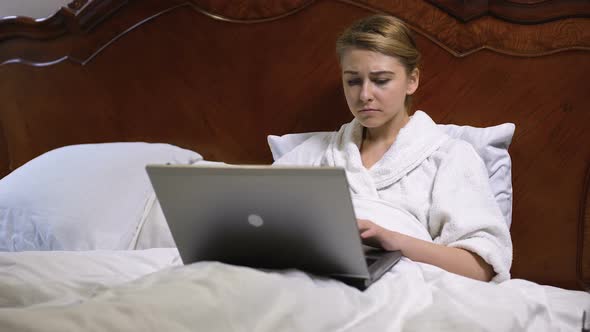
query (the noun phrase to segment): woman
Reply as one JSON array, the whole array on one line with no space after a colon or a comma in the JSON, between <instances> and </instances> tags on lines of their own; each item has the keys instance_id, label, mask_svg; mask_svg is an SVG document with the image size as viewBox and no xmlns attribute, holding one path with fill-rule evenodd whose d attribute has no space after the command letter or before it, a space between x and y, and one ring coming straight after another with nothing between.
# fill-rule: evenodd
<instances>
[{"instance_id":1,"label":"woman","mask_svg":"<svg viewBox=\"0 0 590 332\"><path fill-rule=\"evenodd\" d=\"M460 275L483 281L501 281L508 278L512 257L512 245L507 227L489 187L487 172L480 158L468 143L450 138L439 129L426 113L418 111L410 118L411 97L418 88L420 73L418 67L420 56L410 31L404 23L390 16L374 15L355 23L344 32L337 41L337 51L341 65L343 86L347 104L355 119L327 138L319 140L311 139L278 160L275 164L303 164L345 167L354 200L368 197L385 201L403 210L428 231L429 238L421 239L390 228L380 226L370 220L358 219L362 239L367 243L388 250L400 250L404 256L414 261L431 264Z\"/></svg>"}]
</instances>

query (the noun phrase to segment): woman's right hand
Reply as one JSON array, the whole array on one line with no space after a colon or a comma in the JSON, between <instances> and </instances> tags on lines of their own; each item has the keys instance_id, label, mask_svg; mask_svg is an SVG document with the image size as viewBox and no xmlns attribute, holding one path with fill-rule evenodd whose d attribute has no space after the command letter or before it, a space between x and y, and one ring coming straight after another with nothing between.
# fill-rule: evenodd
<instances>
[{"instance_id":1,"label":"woman's right hand","mask_svg":"<svg viewBox=\"0 0 590 332\"><path fill-rule=\"evenodd\" d=\"M360 236L364 244L374 247L381 248L385 250L390 251L401 250L398 239L400 234L396 232L388 230L376 224L369 220L361 219L357 219L357 224L360 232Z\"/></svg>"}]
</instances>

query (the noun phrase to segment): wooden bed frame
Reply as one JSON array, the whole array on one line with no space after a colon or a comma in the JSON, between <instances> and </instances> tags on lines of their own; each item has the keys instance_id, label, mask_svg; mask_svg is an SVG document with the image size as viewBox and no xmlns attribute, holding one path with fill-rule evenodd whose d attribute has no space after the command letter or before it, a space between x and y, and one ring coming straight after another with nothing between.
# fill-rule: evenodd
<instances>
[{"instance_id":1,"label":"wooden bed frame","mask_svg":"<svg viewBox=\"0 0 590 332\"><path fill-rule=\"evenodd\" d=\"M71 144L119 141L166 142L194 150L208 159L233 163L271 163L265 135L335 129L351 119L343 96L334 45L337 36L351 21L375 12L386 12L405 20L414 29L423 57L421 84L414 104L429 113L437 122L486 126L509 122L516 123L516 131L510 151L513 163L514 208L511 232L514 243L513 277L571 289L590 288L590 84L590 11L587 1L478 1L467 7L460 1L286 0L280 1L76 0L47 19L39 21L21 17L0 19L0 177L48 150Z\"/></svg>"}]
</instances>

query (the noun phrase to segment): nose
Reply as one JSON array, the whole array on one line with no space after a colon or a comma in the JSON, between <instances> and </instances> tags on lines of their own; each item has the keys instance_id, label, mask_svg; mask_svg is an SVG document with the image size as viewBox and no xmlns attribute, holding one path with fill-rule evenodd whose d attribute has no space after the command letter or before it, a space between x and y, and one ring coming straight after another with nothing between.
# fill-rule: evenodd
<instances>
[{"instance_id":1,"label":"nose","mask_svg":"<svg viewBox=\"0 0 590 332\"><path fill-rule=\"evenodd\" d=\"M369 102L373 100L373 95L371 83L367 81L363 82L360 93L359 97L361 102L365 103Z\"/></svg>"}]
</instances>

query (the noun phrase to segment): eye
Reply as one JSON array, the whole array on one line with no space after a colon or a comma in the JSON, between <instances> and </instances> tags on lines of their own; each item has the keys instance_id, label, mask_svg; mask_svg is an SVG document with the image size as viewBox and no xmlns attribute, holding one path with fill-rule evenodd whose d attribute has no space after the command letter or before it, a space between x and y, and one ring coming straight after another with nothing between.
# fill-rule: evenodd
<instances>
[{"instance_id":1,"label":"eye","mask_svg":"<svg viewBox=\"0 0 590 332\"><path fill-rule=\"evenodd\" d=\"M377 79L373 80L374 83L378 85L383 85L387 84L390 80L391 79Z\"/></svg>"},{"instance_id":2,"label":"eye","mask_svg":"<svg viewBox=\"0 0 590 332\"><path fill-rule=\"evenodd\" d=\"M358 78L354 79L351 79L347 81L347 84L350 86L358 85L362 84L362 80Z\"/></svg>"}]
</instances>

